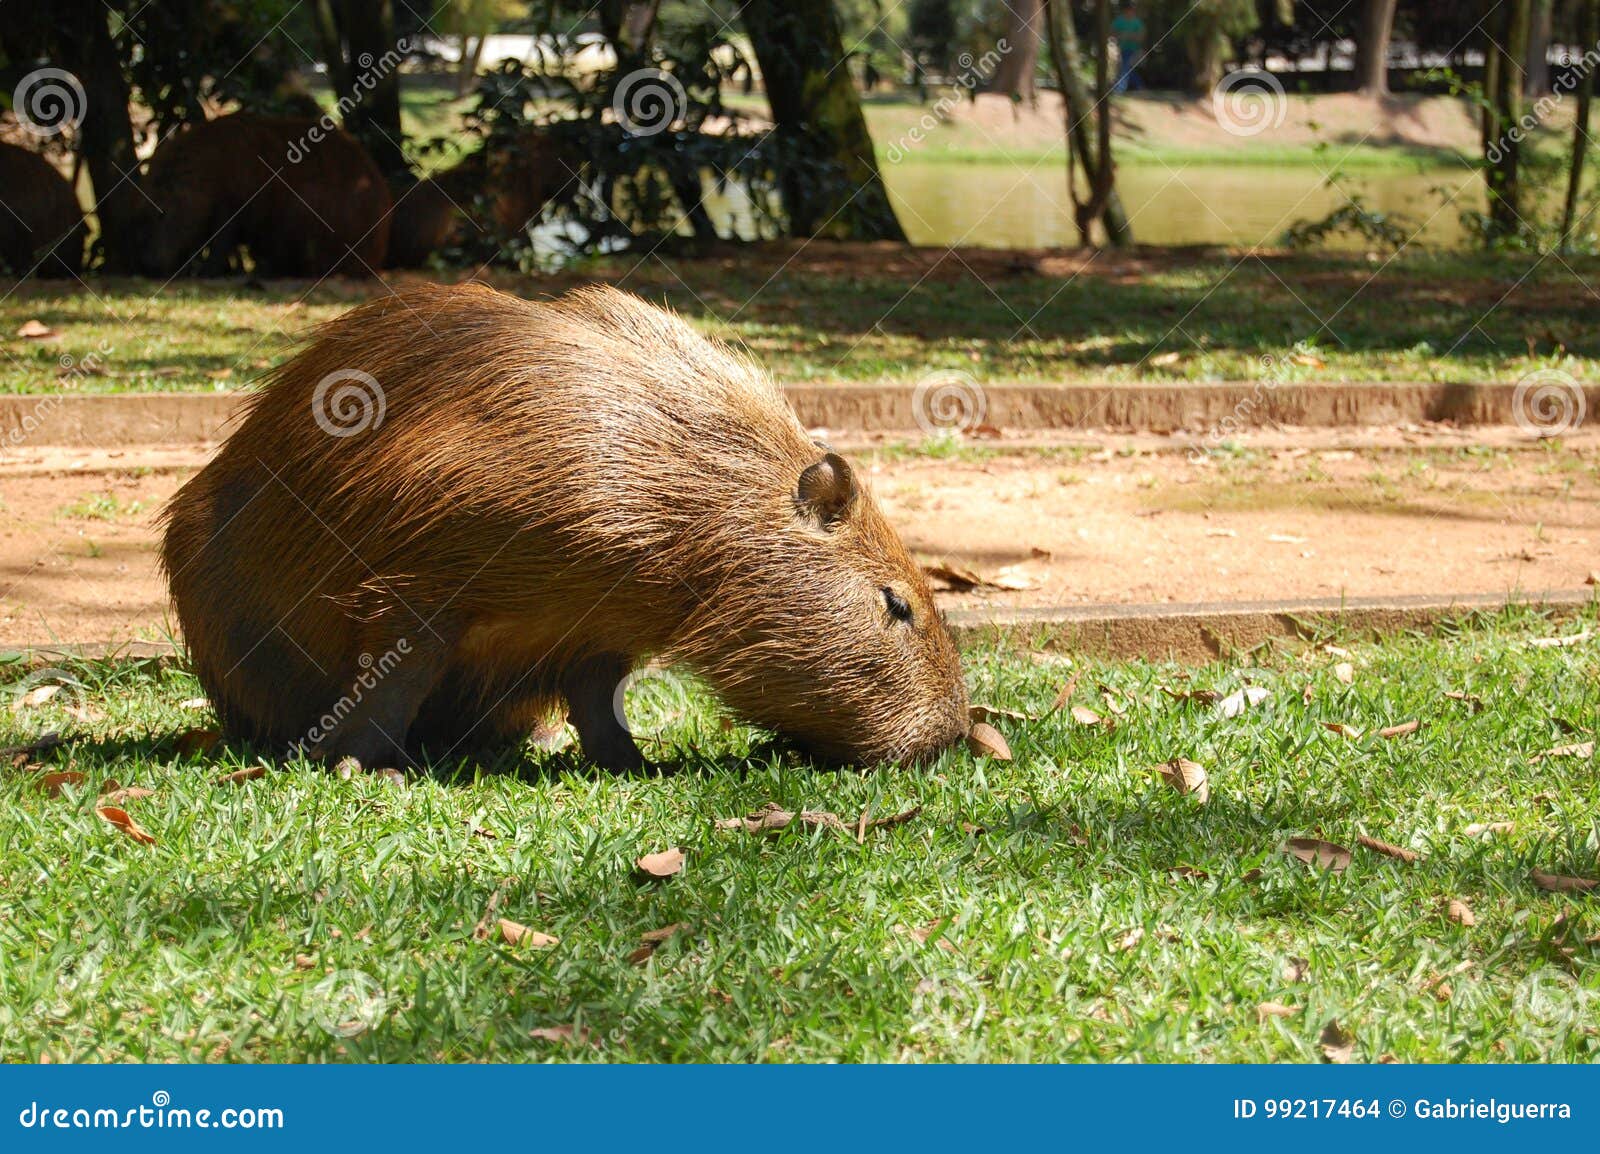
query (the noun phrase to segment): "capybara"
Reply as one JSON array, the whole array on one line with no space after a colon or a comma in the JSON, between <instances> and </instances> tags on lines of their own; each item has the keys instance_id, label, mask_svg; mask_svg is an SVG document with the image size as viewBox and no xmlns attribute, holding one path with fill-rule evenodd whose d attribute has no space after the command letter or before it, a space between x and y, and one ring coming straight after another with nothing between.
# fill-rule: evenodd
<instances>
[{"instance_id":1,"label":"capybara","mask_svg":"<svg viewBox=\"0 0 1600 1154\"><path fill-rule=\"evenodd\" d=\"M535 129L524 132L511 142L491 141L456 164L408 190L397 190L390 236L389 264L401 268L421 267L432 253L451 247L463 247L479 237L494 239L513 236L541 213L548 202L575 192L584 160L571 143L553 133Z\"/></svg>"},{"instance_id":2,"label":"capybara","mask_svg":"<svg viewBox=\"0 0 1600 1154\"><path fill-rule=\"evenodd\" d=\"M32 272L45 276L76 275L81 269L86 228L81 208L69 182L43 157L27 149L0 142L0 260L13 275L24 276Z\"/></svg>"},{"instance_id":3,"label":"capybara","mask_svg":"<svg viewBox=\"0 0 1600 1154\"><path fill-rule=\"evenodd\" d=\"M388 241L391 198L380 171L355 138L318 120L234 114L188 126L163 142L150 158L144 191L155 205L143 248L145 273L168 277L201 260L201 271L215 276L227 271L240 246L247 247L258 275L272 277L373 276L384 264Z\"/></svg>"},{"instance_id":4,"label":"capybara","mask_svg":"<svg viewBox=\"0 0 1600 1154\"><path fill-rule=\"evenodd\" d=\"M921 572L843 457L812 441L767 375L670 314L611 288L587 288L543 304L470 285L412 287L362 306L323 327L308 348L274 372L218 455L169 504L162 559L193 665L229 736L390 769L416 746L437 755L526 736L565 708L589 760L609 769L636 769L643 761L620 715L621 681L647 656L685 665L701 674L733 712L833 761L919 760L967 733L969 712L956 649Z\"/></svg>"}]
</instances>

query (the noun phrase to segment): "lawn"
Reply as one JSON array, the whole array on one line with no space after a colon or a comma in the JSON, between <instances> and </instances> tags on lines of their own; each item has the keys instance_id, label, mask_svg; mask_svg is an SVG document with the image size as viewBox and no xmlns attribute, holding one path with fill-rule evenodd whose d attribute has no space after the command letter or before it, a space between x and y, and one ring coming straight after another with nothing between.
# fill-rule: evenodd
<instances>
[{"instance_id":1,"label":"lawn","mask_svg":"<svg viewBox=\"0 0 1600 1154\"><path fill-rule=\"evenodd\" d=\"M724 249L698 259L678 252L597 260L551 276L485 275L504 289L535 298L590 280L608 280L678 309L705 330L740 343L786 381L914 383L933 373L963 372L981 383L1297 380L1512 382L1535 369L1556 369L1586 380L1600 375L1600 330L1593 322L1600 296L1600 260L1412 252L1390 263L1377 256L1146 249L1132 255L915 249L820 243ZM34 281L13 287L0 301L0 392L200 391L241 387L290 354L301 334L384 288L357 282L276 282L260 288L233 282L90 280L88 287ZM28 340L15 335L27 321L41 321L55 336Z\"/></svg>"},{"instance_id":2,"label":"lawn","mask_svg":"<svg viewBox=\"0 0 1600 1154\"><path fill-rule=\"evenodd\" d=\"M999 720L1014 761L950 752L925 770L822 771L740 727L725 727L701 691L653 678L633 690L634 723L676 773L656 780L595 776L560 753L511 755L495 766L443 765L403 788L290 763L238 784L217 779L257 764L246 750L205 751L179 736L209 720L194 679L172 664L111 661L57 671L49 700L12 665L19 709L0 711L5 744L60 727L68 739L4 771L0 823L0 1060L1039 1060L1320 1061L1591 1060L1600 1055L1600 977L1593 895L1541 890L1532 871L1592 878L1600 872L1594 751L1600 671L1595 615L1559 624L1524 613L1474 619L1444 635L1266 650L1190 671L1155 663L1070 663L1012 647L968 654L974 700L1038 718ZM846 829L796 823L774 836L715 826L768 804L839 814ZM154 842L145 845L95 813L108 778L154 792L119 802ZM1321 837L1351 850L1348 869L1317 869L1282 851L1293 837ZM1150 767L1180 755L1206 767L1210 800L1169 787ZM1197 694L1265 688L1267 700L1231 719ZM640 878L635 859L679 846L688 864L667 879ZM511 944L499 918L559 940ZM1357 843L1363 834L1421 855L1409 862ZM50 797L42 771L83 774ZM1077 690L1064 709L1047 712L1071 675ZM906 819L857 832L860 814ZM1387 738L1378 730L1413 721L1421 728Z\"/></svg>"}]
</instances>

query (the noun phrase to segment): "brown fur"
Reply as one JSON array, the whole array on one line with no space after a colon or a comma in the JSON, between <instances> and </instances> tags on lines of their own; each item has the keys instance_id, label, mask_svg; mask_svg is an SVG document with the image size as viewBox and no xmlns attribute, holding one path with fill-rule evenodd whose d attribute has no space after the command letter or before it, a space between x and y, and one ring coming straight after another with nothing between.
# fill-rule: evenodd
<instances>
[{"instance_id":1,"label":"brown fur","mask_svg":"<svg viewBox=\"0 0 1600 1154\"><path fill-rule=\"evenodd\" d=\"M14 275L21 276L33 271L45 276L74 275L81 269L86 226L80 206L68 181L44 158L24 148L0 142L0 260Z\"/></svg>"},{"instance_id":2,"label":"brown fur","mask_svg":"<svg viewBox=\"0 0 1600 1154\"><path fill-rule=\"evenodd\" d=\"M323 128L318 120L236 114L189 126L161 144L150 160L144 189L155 205L144 249L145 272L170 277L206 254L202 270L214 274L225 272L240 246L247 246L259 275L309 277L330 275L370 276L383 266L388 246L390 197L381 174L359 142L341 130ZM295 148L304 156L292 161ZM310 140L314 128L322 139Z\"/></svg>"},{"instance_id":3,"label":"brown fur","mask_svg":"<svg viewBox=\"0 0 1600 1154\"><path fill-rule=\"evenodd\" d=\"M823 755L866 761L919 757L966 733L966 703L957 653L919 569L844 461L814 444L766 375L671 315L610 288L589 288L541 305L470 285L417 287L363 306L326 326L308 348L278 371L214 461L182 489L169 508L163 560L194 665L229 734L284 745L300 742L373 663L406 640L409 651L320 742L319 753L393 764L403 743L438 750L523 736L565 702L589 757L613 768L638 765L638 753L611 709L617 681L647 656L683 663L702 674L738 716L790 736ZM384 419L355 436L329 436L312 419L316 387L330 374L355 368L371 375L384 392ZM910 606L913 620L896 620L887 589Z\"/></svg>"},{"instance_id":4,"label":"brown fur","mask_svg":"<svg viewBox=\"0 0 1600 1154\"><path fill-rule=\"evenodd\" d=\"M395 268L421 267L432 253L450 246L460 246L480 235L513 236L540 213L548 202L572 190L583 161L566 145L546 133L530 130L510 149L484 147L431 179L420 181L413 189L397 191L388 262ZM487 199L488 213L481 212L479 195Z\"/></svg>"}]
</instances>

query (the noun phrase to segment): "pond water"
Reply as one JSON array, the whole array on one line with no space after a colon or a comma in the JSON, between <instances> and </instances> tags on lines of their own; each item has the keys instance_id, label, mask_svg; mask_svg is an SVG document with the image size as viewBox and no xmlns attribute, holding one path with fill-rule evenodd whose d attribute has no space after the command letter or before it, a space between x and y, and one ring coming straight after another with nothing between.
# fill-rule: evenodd
<instances>
[{"instance_id":1,"label":"pond water","mask_svg":"<svg viewBox=\"0 0 1600 1154\"><path fill-rule=\"evenodd\" d=\"M1146 244L1273 245L1296 220L1320 220L1353 194L1363 197L1369 209L1403 217L1398 223L1428 246L1457 247L1466 242L1460 212L1483 207L1482 176L1462 168L1379 170L1349 174L1333 189L1313 166L1255 167L1209 164L1170 168L1157 163L1122 166L1117 183L1137 241ZM1078 242L1062 163L922 164L905 161L885 167L885 178L903 225L913 243L1006 248L1075 246ZM1363 241L1346 236L1328 242L1343 247L1366 247Z\"/></svg>"}]
</instances>

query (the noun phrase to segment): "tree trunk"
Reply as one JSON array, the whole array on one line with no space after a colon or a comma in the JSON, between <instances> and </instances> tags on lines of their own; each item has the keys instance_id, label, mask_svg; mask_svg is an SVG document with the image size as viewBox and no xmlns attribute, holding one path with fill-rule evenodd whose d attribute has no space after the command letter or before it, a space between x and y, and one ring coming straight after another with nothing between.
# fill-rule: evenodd
<instances>
[{"instance_id":1,"label":"tree trunk","mask_svg":"<svg viewBox=\"0 0 1600 1154\"><path fill-rule=\"evenodd\" d=\"M1526 58L1526 74L1525 95L1536 97L1548 94L1551 90L1551 72L1548 59L1549 49L1553 34L1554 0L1533 0L1533 7ZM1584 50L1594 46L1591 42L1585 42Z\"/></svg>"},{"instance_id":2,"label":"tree trunk","mask_svg":"<svg viewBox=\"0 0 1600 1154\"><path fill-rule=\"evenodd\" d=\"M1523 229L1520 214L1520 121L1523 113L1524 67L1527 56L1532 0L1499 0L1485 25L1489 36L1488 52L1498 58L1493 65L1494 83L1487 96L1493 108L1494 131L1486 149L1490 220L1495 238L1515 236Z\"/></svg>"},{"instance_id":3,"label":"tree trunk","mask_svg":"<svg viewBox=\"0 0 1600 1154\"><path fill-rule=\"evenodd\" d=\"M1584 173L1586 156L1590 142L1589 132L1594 84L1594 69L1578 65L1581 69L1568 184L1563 211L1560 242L1563 249L1571 243ZM1580 43L1586 52L1600 45L1600 0L1584 0L1581 21Z\"/></svg>"},{"instance_id":4,"label":"tree trunk","mask_svg":"<svg viewBox=\"0 0 1600 1154\"><path fill-rule=\"evenodd\" d=\"M360 140L391 184L405 184L414 178L404 154L399 91L398 43L395 34L393 0L317 0L312 13L346 130Z\"/></svg>"},{"instance_id":5,"label":"tree trunk","mask_svg":"<svg viewBox=\"0 0 1600 1154\"><path fill-rule=\"evenodd\" d=\"M59 53L66 68L83 81L86 102L79 128L81 158L90 173L106 273L139 272L140 244L147 220L148 202L140 189L140 175L129 108L129 94L118 50L110 34L105 6L97 4L74 5L70 33L59 37Z\"/></svg>"},{"instance_id":6,"label":"tree trunk","mask_svg":"<svg viewBox=\"0 0 1600 1154\"><path fill-rule=\"evenodd\" d=\"M1387 58L1398 0L1364 0L1358 35L1355 68L1358 90L1367 95L1380 96L1389 94Z\"/></svg>"},{"instance_id":7,"label":"tree trunk","mask_svg":"<svg viewBox=\"0 0 1600 1154\"><path fill-rule=\"evenodd\" d=\"M1058 16L1053 0L1044 0L1043 7L1052 63L1063 95L1063 115L1068 147L1067 178L1080 237L1086 245L1092 242L1092 225L1098 218L1113 248L1133 245L1132 231L1114 184L1115 170L1111 155L1108 49L1109 37L1101 34L1109 20L1109 0L1098 0L1097 39L1100 43L1096 63L1098 93L1091 93L1085 86L1077 69L1080 54L1070 9ZM1073 178L1073 161L1082 167L1090 192L1089 201L1079 201ZM1091 149L1089 117L1097 117L1094 145Z\"/></svg>"},{"instance_id":8,"label":"tree trunk","mask_svg":"<svg viewBox=\"0 0 1600 1154\"><path fill-rule=\"evenodd\" d=\"M759 63L777 134L791 142L792 155L811 157L840 169L843 180L786 179L783 196L792 234L800 236L828 236L840 239L905 241L905 235L889 201L857 94L844 60L841 34L831 0L747 0L739 11Z\"/></svg>"},{"instance_id":9,"label":"tree trunk","mask_svg":"<svg viewBox=\"0 0 1600 1154\"><path fill-rule=\"evenodd\" d=\"M1010 26L1007 35L1009 50L1003 57L995 73L994 89L1017 100L1025 100L1033 105L1037 97L1035 78L1043 28L1043 0L1009 0Z\"/></svg>"},{"instance_id":10,"label":"tree trunk","mask_svg":"<svg viewBox=\"0 0 1600 1154\"><path fill-rule=\"evenodd\" d=\"M456 85L456 93L458 97L466 95L474 85L488 33L477 35L463 33L461 39L461 57L458 63Z\"/></svg>"}]
</instances>

